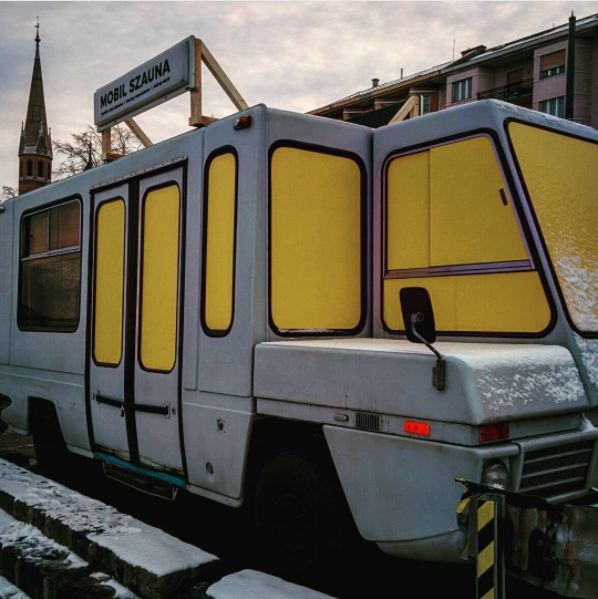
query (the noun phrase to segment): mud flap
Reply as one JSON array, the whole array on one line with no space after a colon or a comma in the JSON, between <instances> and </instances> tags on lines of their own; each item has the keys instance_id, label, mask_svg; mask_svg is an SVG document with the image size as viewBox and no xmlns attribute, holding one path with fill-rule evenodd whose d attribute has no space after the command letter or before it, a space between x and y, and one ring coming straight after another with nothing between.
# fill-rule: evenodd
<instances>
[{"instance_id":1,"label":"mud flap","mask_svg":"<svg viewBox=\"0 0 598 599\"><path fill-rule=\"evenodd\" d=\"M460 527L467 531L469 541L462 555L464 559L479 561L477 547L478 507L485 496L498 495L504 497L505 505L504 525L496 534L501 535L505 550L505 564L507 573L525 580L538 587L543 588L567 597L577 597L589 599L598 599L598 505L583 506L566 504L554 505L538 497L507 492L496 488L457 479L467 488L457 512Z\"/></svg>"}]
</instances>

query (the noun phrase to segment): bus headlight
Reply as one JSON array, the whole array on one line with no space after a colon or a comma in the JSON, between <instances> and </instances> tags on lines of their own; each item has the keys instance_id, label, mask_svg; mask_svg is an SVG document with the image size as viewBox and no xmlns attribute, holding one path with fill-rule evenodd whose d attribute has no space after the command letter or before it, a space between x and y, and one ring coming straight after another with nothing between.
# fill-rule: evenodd
<instances>
[{"instance_id":1,"label":"bus headlight","mask_svg":"<svg viewBox=\"0 0 598 599\"><path fill-rule=\"evenodd\" d=\"M486 485L506 490L508 485L508 470L504 463L498 460L494 460L487 463L484 467L482 478L482 483Z\"/></svg>"}]
</instances>

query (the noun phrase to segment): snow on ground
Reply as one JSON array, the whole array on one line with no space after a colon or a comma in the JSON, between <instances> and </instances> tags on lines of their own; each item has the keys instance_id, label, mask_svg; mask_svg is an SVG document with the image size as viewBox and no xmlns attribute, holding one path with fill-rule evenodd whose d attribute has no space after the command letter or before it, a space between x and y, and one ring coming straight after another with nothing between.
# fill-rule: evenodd
<instances>
[{"instance_id":1,"label":"snow on ground","mask_svg":"<svg viewBox=\"0 0 598 599\"><path fill-rule=\"evenodd\" d=\"M112 588L115 592L113 599L138 599L138 596L133 593L128 589L116 581L108 575L100 572L91 573L90 577L95 579L105 586Z\"/></svg>"},{"instance_id":2,"label":"snow on ground","mask_svg":"<svg viewBox=\"0 0 598 599\"><path fill-rule=\"evenodd\" d=\"M535 401L560 404L565 403L573 403L585 400L585 393L573 358L568 349L558 346L520 345L495 345L490 352L485 344L477 351L457 351L449 353L467 364L473 372L475 383L485 399L486 404L490 410L497 411L506 406L526 405Z\"/></svg>"},{"instance_id":3,"label":"snow on ground","mask_svg":"<svg viewBox=\"0 0 598 599\"><path fill-rule=\"evenodd\" d=\"M214 585L210 586L206 592L207 596L213 599L330 599L330 596L285 581L276 577L252 570L244 570L225 577Z\"/></svg>"},{"instance_id":4,"label":"snow on ground","mask_svg":"<svg viewBox=\"0 0 598 599\"><path fill-rule=\"evenodd\" d=\"M35 562L49 559L56 560L69 564L69 568L87 567L87 563L65 547L46 537L35 527L17 520L2 510L0 510L0 546L5 547L14 547L18 549L19 555Z\"/></svg>"},{"instance_id":5,"label":"snow on ground","mask_svg":"<svg viewBox=\"0 0 598 599\"><path fill-rule=\"evenodd\" d=\"M88 534L90 540L113 551L119 558L158 576L195 567L217 560L216 557L192 545L185 543L158 529L119 512L114 508L94 499L89 498L4 460L0 459L0 489L17 499L44 512L47 516L61 521L72 530Z\"/></svg>"},{"instance_id":6,"label":"snow on ground","mask_svg":"<svg viewBox=\"0 0 598 599\"><path fill-rule=\"evenodd\" d=\"M30 599L30 597L24 593L10 582L6 579L0 576L0 599Z\"/></svg>"},{"instance_id":7,"label":"snow on ground","mask_svg":"<svg viewBox=\"0 0 598 599\"><path fill-rule=\"evenodd\" d=\"M581 353L583 363L588 372L588 375L592 384L598 387L598 339L589 339L581 337L580 335L574 334L575 342Z\"/></svg>"}]
</instances>

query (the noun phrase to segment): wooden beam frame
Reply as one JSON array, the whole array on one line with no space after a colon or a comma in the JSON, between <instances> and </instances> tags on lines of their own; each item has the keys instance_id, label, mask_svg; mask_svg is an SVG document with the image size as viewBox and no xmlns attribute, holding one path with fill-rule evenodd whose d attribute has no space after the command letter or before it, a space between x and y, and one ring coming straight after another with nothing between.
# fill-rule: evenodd
<instances>
[{"instance_id":1,"label":"wooden beam frame","mask_svg":"<svg viewBox=\"0 0 598 599\"><path fill-rule=\"evenodd\" d=\"M391 120L388 124L394 124L402 121L406 118L409 113L413 112L418 114L412 114L412 116L419 116L419 97L414 95L409 98L408 99Z\"/></svg>"},{"instance_id":2,"label":"wooden beam frame","mask_svg":"<svg viewBox=\"0 0 598 599\"><path fill-rule=\"evenodd\" d=\"M239 111L245 110L249 107L243 98L209 50L201 40L195 39L195 76L194 87L191 93L191 112L189 120L189 126L204 126L216 120L215 118L203 116L202 111L202 77L201 70L203 62L232 102Z\"/></svg>"}]
</instances>

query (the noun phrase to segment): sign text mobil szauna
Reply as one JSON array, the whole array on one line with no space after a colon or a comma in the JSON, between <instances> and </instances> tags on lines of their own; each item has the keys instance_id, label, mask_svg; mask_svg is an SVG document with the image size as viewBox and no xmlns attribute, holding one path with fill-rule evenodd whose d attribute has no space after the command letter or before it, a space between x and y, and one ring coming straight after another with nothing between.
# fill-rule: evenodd
<instances>
[{"instance_id":1,"label":"sign text mobil szauna","mask_svg":"<svg viewBox=\"0 0 598 599\"><path fill-rule=\"evenodd\" d=\"M101 129L114 125L186 91L193 80L193 75L190 71L190 66L194 64L195 40L191 37L150 60L96 91L94 98L94 124Z\"/></svg>"}]
</instances>

